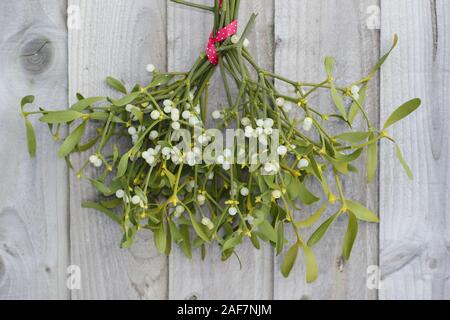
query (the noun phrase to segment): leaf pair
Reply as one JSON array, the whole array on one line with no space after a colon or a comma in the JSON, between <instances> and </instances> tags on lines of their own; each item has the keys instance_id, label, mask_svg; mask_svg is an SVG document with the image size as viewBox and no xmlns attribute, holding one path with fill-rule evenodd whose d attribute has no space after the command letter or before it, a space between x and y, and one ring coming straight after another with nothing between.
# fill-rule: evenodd
<instances>
[{"instance_id":1,"label":"leaf pair","mask_svg":"<svg viewBox=\"0 0 450 320\"><path fill-rule=\"evenodd\" d=\"M389 128L396 123L400 121L408 116L419 108L421 104L421 99L413 99L399 106L388 118L385 123L383 127L383 132ZM378 165L378 139L376 139L375 134L371 133L368 140L375 140L374 142L368 145L367 162L368 181L370 182L374 179ZM406 173L409 178L413 180L413 175L410 168L406 162L397 143L391 138L386 137L394 143L395 153Z\"/></svg>"},{"instance_id":2,"label":"leaf pair","mask_svg":"<svg viewBox=\"0 0 450 320\"><path fill-rule=\"evenodd\" d=\"M297 259L299 249L303 250L305 257L306 277L306 281L309 283L313 282L317 279L318 273L318 264L316 256L310 247L303 243L298 242L291 246L287 252L283 260L281 267L281 271L284 277L288 277Z\"/></svg>"},{"instance_id":3,"label":"leaf pair","mask_svg":"<svg viewBox=\"0 0 450 320\"><path fill-rule=\"evenodd\" d=\"M378 217L370 210L361 204L352 200L346 199L345 202L348 208L348 213L347 211L348 219L348 225L346 233L344 238L343 251L343 256L345 260L349 259L352 248L358 232L358 220L369 222L379 222ZM307 242L308 246L313 246L319 242L324 236L330 227L343 212L340 210L330 217L316 229L316 231L312 234ZM321 212L322 208L318 211Z\"/></svg>"}]
</instances>

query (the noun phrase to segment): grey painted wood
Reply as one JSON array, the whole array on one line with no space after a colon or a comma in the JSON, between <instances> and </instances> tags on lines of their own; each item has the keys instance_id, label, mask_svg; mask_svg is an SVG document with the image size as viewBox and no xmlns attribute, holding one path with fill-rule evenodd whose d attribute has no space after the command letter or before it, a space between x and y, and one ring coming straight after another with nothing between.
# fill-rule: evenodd
<instances>
[{"instance_id":1,"label":"grey painted wood","mask_svg":"<svg viewBox=\"0 0 450 320\"><path fill-rule=\"evenodd\" d=\"M450 3L446 1L382 1L382 26L381 45L386 49L389 39L393 33L399 33L400 43L392 58L383 69L381 81L381 117L383 121L401 102L417 96L422 97L423 105L419 112L406 121L394 127L390 133L397 138L406 158L411 164L415 177L414 182L408 181L396 160L390 144L383 145L381 152L380 210L382 219L380 237L382 281L380 295L381 299L450 299L450 258L449 254L450 230L449 195L450 173L450 127L448 123L450 116L450 75L449 71L450 53Z\"/></svg>"},{"instance_id":2,"label":"grey painted wood","mask_svg":"<svg viewBox=\"0 0 450 320\"><path fill-rule=\"evenodd\" d=\"M65 271L68 265L67 202L67 170L63 161L56 161L56 144L49 135L47 127L37 126L38 153L35 160L30 159L27 152L24 123L19 114L19 102L22 96L32 93L37 95L37 105L52 108L63 106L67 103L67 33L65 29L65 1L50 0L46 1L19 1L10 2L2 1L0 5L0 95L0 166L2 170L0 181L0 299L66 299L68 294L65 284Z\"/></svg>"},{"instance_id":3,"label":"grey painted wood","mask_svg":"<svg viewBox=\"0 0 450 320\"><path fill-rule=\"evenodd\" d=\"M82 92L86 95L113 94L106 86L104 79L111 74L121 80L130 88L138 81L147 82L151 76L144 71L146 64L153 63L164 69L166 56L165 45L165 1L146 0L130 1L122 0L112 1L108 0L82 1L71 0L70 5L80 6L81 28L69 30L69 86L70 100L78 92ZM72 173L70 177L70 209L71 263L80 266L82 274L81 290L72 290L72 299L147 299L167 297L167 259L157 254L151 237L144 232L138 237L137 242L130 250L123 250L119 248L121 237L120 229L107 218L95 211L81 208L81 200L94 199L98 196L85 181L80 183ZM89 155L72 157L77 168Z\"/></svg>"},{"instance_id":4,"label":"grey painted wood","mask_svg":"<svg viewBox=\"0 0 450 320\"><path fill-rule=\"evenodd\" d=\"M355 81L365 76L378 59L379 51L378 32L367 28L365 21L366 9L373 1L354 1L350 0L328 1L288 0L275 2L275 38L277 44L275 58L275 71L297 80L318 82L326 79L323 63L325 56L334 56L337 62L336 71L336 82L342 86L348 85L348 81ZM342 219L333 225L325 239L314 248L318 258L320 270L318 279L315 283L307 285L305 279L305 272L302 256L288 279L284 279L279 271L282 258L276 258L274 298L279 299L375 299L377 292L366 289L366 270L369 265L377 264L377 225L360 224L360 232L349 263L345 265L341 257L343 235L347 225L346 220ZM360 173L344 179L344 191L348 197L364 203L373 210L377 210L377 184L366 185L364 162L359 160ZM372 119L376 120L378 115L378 86L376 80L370 88L367 108ZM328 92L309 102L323 110L332 105ZM334 130L340 130L344 127L333 125ZM312 211L307 209L304 216ZM292 114L299 116L298 111ZM330 209L327 216L333 213ZM310 234L304 234L306 239Z\"/></svg>"},{"instance_id":5,"label":"grey painted wood","mask_svg":"<svg viewBox=\"0 0 450 320\"><path fill-rule=\"evenodd\" d=\"M368 7L379 1L331 0L252 0L242 1L241 27L252 11L259 12L256 28L250 37L252 51L262 65L293 78L316 81L324 79L323 58L327 55L336 56L338 83L345 85L344 79L354 80L363 76L390 45L394 32L400 35L400 45L382 70L381 87L375 79L370 89L367 107L372 118L384 120L399 104L419 95L425 103L419 112L390 131L398 140L415 175L414 182L408 181L396 159L391 145L382 142L380 156L381 171L379 184L366 185L363 161L359 163L360 173L345 180L346 193L377 212L379 206L381 219L379 243L377 225L361 224L359 236L350 262L344 265L340 257L342 237L346 227L345 219L336 223L327 237L315 249L319 259L320 273L317 283L306 285L301 258L289 279L283 279L279 271L280 261L268 246L258 252L248 243L239 252L244 267L241 271L235 258L222 264L218 250L211 251L203 263L197 253L190 262L176 249L170 259L157 254L150 234L142 234L131 250L119 250L120 230L98 212L81 208L81 200L98 198L87 182L79 182L67 169L64 162L56 159L57 144L50 137L46 127L36 123L38 153L35 161L28 158L23 122L18 112L18 102L22 96L31 93L37 96L36 106L65 107L77 91L92 95L113 93L105 86L104 78L111 74L129 85L150 79L144 68L148 62L172 70L187 69L204 47L212 24L211 17L200 11L170 4L165 0L72 0L67 1L45 0L15 0L0 3L0 111L0 164L2 171L0 182L0 299L26 298L77 299L146 299L159 298L242 299L246 298L307 299L375 299L379 292L366 288L366 268L372 265L380 265L383 277L379 294L380 299L450 299L449 269L450 153L449 142L450 128L448 124L450 97L449 56L450 4L445 0L393 1L381 0L381 41L378 30L367 29ZM71 263L81 267L81 290L68 291L66 287L66 269ZM71 10L79 10L80 28L65 29L65 15L68 4ZM212 99L218 103L225 101L219 78L212 80ZM312 103L325 106L331 104L326 96L322 95ZM76 167L88 155L72 158Z\"/></svg>"},{"instance_id":6,"label":"grey painted wood","mask_svg":"<svg viewBox=\"0 0 450 320\"><path fill-rule=\"evenodd\" d=\"M205 261L201 261L199 253L195 254L192 261L186 259L179 249L175 250L169 260L169 298L174 299L268 299L272 297L273 277L272 249L267 247L257 252L249 243L247 243L237 252L242 262L242 269L239 268L239 263L235 257L224 263L220 261L220 252L217 247L208 248L208 256ZM179 6L171 3L168 7L168 58L170 70L186 70L204 48L212 26L212 17L202 12ZM273 0L266 0L262 1L242 1L242 9L240 20L242 28L250 16L251 12L255 11L260 13L255 31L250 39L252 43L251 48L255 51L260 62L268 68L272 68L272 61L273 43L272 39L273 11ZM209 107L214 109L226 101L220 77L217 73L211 82L210 100L215 102ZM211 0L202 2L210 4Z\"/></svg>"}]
</instances>

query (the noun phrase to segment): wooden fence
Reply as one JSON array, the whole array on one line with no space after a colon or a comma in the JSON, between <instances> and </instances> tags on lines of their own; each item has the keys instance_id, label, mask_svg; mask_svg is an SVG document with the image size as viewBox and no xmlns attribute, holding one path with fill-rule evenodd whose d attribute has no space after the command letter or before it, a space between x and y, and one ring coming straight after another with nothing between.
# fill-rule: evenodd
<instances>
[{"instance_id":1,"label":"wooden fence","mask_svg":"<svg viewBox=\"0 0 450 320\"><path fill-rule=\"evenodd\" d=\"M317 249L321 271L318 282L305 284L303 267L299 262L289 279L284 279L279 271L280 261L268 246L257 252L249 244L241 248L242 270L235 258L223 264L214 249L204 263L197 254L190 262L176 249L169 258L156 254L150 235L142 235L131 250L119 250L120 232L108 219L92 210L81 208L80 201L95 198L95 193L87 183L80 183L62 160L56 160L57 144L49 137L46 126L37 125L38 154L35 160L29 159L26 149L25 132L17 103L24 94L36 94L38 105L60 108L72 103L77 91L87 95L112 94L103 79L112 74L128 85L148 81L145 64L152 63L163 69L176 70L187 69L204 46L212 24L211 15L160 0L17 0L0 2L0 298L101 299L419 299L450 298L450 0L243 0L241 20L245 21L253 11L259 13L255 30L250 37L252 50L262 65L291 77L318 81L324 77L323 60L326 55L336 56L338 80L356 80L364 76L391 44L395 33L399 34L400 44L370 87L367 106L371 116L382 121L401 103L413 97L422 97L423 105L421 110L392 130L412 167L416 179L410 183L395 159L392 146L382 143L380 155L381 170L375 184L367 185L363 163L361 172L344 181L348 195L380 213L381 225L362 224L351 261L345 264L341 258L341 238L347 224L340 220ZM81 290L69 290L67 286L69 265L79 266L81 273ZM219 86L214 84L213 102L224 97ZM381 270L381 286L376 285L377 270ZM73 157L74 164L80 164L81 159Z\"/></svg>"}]
</instances>

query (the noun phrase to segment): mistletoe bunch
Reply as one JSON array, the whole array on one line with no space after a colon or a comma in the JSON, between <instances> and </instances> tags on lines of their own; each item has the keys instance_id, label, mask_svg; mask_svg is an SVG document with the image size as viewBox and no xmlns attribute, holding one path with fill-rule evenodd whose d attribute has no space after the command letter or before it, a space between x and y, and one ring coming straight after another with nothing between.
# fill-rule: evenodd
<instances>
[{"instance_id":1,"label":"mistletoe bunch","mask_svg":"<svg viewBox=\"0 0 450 320\"><path fill-rule=\"evenodd\" d=\"M343 257L348 260L357 234L359 221L378 222L377 216L363 205L345 197L340 177L358 171L352 164L367 150L367 169L369 180L373 179L377 166L378 142L384 139L393 143L396 153L408 176L412 176L395 141L387 134L387 129L420 107L420 99L414 99L402 105L389 117L381 130L373 125L364 108L367 87L397 43L397 36L391 50L377 63L368 76L345 87L340 87L333 81L334 61L330 56L325 61L326 79L318 83L300 82L288 79L261 68L248 50L249 42L246 38L256 20L254 14L240 36L227 34L200 56L188 72L159 72L152 64L146 67L154 76L148 84L135 86L130 91L118 80L108 76L107 84L124 95L119 99L77 96L77 102L66 110L52 111L40 108L36 111L25 111L25 105L35 102L33 96L24 97L20 107L26 125L29 153L35 155L36 141L33 127L28 119L29 115L41 115L39 120L47 124L53 137L62 143L57 155L66 159L71 167L70 156L77 153L85 156L84 164L77 171L77 178L86 178L103 195L101 200L85 202L83 206L101 211L118 224L123 232L122 247L129 247L140 229L153 231L155 246L159 251L168 255L174 243L191 259L193 248L199 248L204 258L208 244L215 242L221 247L223 261L228 259L246 238L259 250L262 241L274 245L277 255L287 250L280 270L288 277L300 250L304 253L308 283L317 279L318 267L312 247L319 242L336 219L341 216L347 216L348 227L343 239ZM180 0L172 1L211 12L214 16L213 36L222 32L236 21L239 11L239 0L217 0L211 7ZM223 87L227 97L227 106L219 110L210 110L209 91L210 78L218 68L222 76ZM337 113L326 114L310 103L312 96L323 90L328 91ZM227 128L235 128L232 146L224 149L220 134ZM327 122L342 122L349 130L339 134L327 131ZM351 126L358 116L362 115L367 131L354 131ZM284 94L275 87L275 79L291 88L292 94ZM294 229L295 241L291 244L285 237L285 227ZM313 182L318 183L322 190L320 195L313 194L307 187ZM313 215L305 216L304 209L317 203L319 208ZM206 130L206 124L210 116L217 122L216 130ZM293 105L301 111L301 116L293 118L288 111ZM63 125L71 128L71 133L62 139L60 132ZM311 228L315 230L307 240L301 236ZM86 133L89 127L97 128L94 135ZM87 168L94 167L95 176L89 176ZM217 61L211 61L211 54L217 54ZM319 225L330 208L331 214ZM245 152L252 147L254 152Z\"/></svg>"}]
</instances>

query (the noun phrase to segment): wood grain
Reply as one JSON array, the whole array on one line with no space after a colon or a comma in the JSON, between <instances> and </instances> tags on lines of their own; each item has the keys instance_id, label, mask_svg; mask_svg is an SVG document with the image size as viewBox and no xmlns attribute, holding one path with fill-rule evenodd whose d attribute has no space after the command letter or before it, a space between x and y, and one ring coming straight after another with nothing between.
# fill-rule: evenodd
<instances>
[{"instance_id":1,"label":"wood grain","mask_svg":"<svg viewBox=\"0 0 450 320\"><path fill-rule=\"evenodd\" d=\"M271 248L266 247L259 251L255 250L250 243L246 243L237 252L242 262L242 269L240 269L238 260L234 257L224 263L220 261L220 250L216 247L210 246L207 259L202 262L197 251L191 262L177 249L169 259L169 298L174 299L271 299L273 292L273 268ZM169 3L168 12L168 52L169 70L184 70L188 68L203 49L212 27L212 17L200 11L190 9ZM265 0L263 1L242 1L242 9L240 19L241 26L245 24L253 11L259 12L258 22L250 40L252 49L256 52L259 62L268 68L272 68L273 62L272 30L273 22L273 0ZM220 77L218 72L211 82L210 100L215 102L209 107L214 109L226 101Z\"/></svg>"},{"instance_id":2,"label":"wood grain","mask_svg":"<svg viewBox=\"0 0 450 320\"><path fill-rule=\"evenodd\" d=\"M47 126L36 126L38 150L35 160L30 159L27 150L24 124L19 112L19 102L23 95L36 94L36 104L52 109L67 105L67 34L64 17L65 1L19 1L10 2L1 1L0 6L0 105L1 116L0 125L0 166L2 170L0 181L0 299L66 299L68 294L65 284L65 271L68 265L67 202L67 172L64 162L56 160L56 145L49 135ZM31 121L36 124L35 118Z\"/></svg>"},{"instance_id":3,"label":"wood grain","mask_svg":"<svg viewBox=\"0 0 450 320\"><path fill-rule=\"evenodd\" d=\"M120 0L112 1L106 0L86 1L69 1L69 5L80 7L81 29L69 29L69 92L72 100L77 91L86 95L113 94L106 86L104 78L111 75L123 81L129 89L137 82L147 82L151 76L145 72L145 64L152 63L161 68L165 68L166 44L164 31L166 20L165 1L145 0L132 1ZM123 250L119 248L121 237L120 229L107 218L93 210L81 209L82 200L94 199L98 196L86 182L81 183L71 173L70 182L70 207L71 263L81 267L82 277L81 290L72 290L72 299L162 299L167 297L167 258L157 255L151 236L143 232L131 250ZM73 158L75 166L79 167L88 155Z\"/></svg>"},{"instance_id":4,"label":"wood grain","mask_svg":"<svg viewBox=\"0 0 450 320\"><path fill-rule=\"evenodd\" d=\"M355 81L365 76L378 59L379 51L378 32L367 28L365 21L366 7L374 1L354 1L350 0L328 1L289 0L275 2L275 38L277 46L275 56L275 71L288 77L299 81L318 82L326 79L323 63L325 56L334 56L337 62L336 71L336 82L342 86L348 85L348 81ZM333 225L325 239L314 248L318 258L320 270L318 280L312 284L305 284L305 270L301 258L289 278L284 280L279 270L283 258L276 258L274 298L279 299L376 299L376 291L369 291L366 287L366 270L369 265L377 264L377 225L360 224L360 232L350 260L345 266L341 257L343 237L347 224L344 218ZM360 172L344 179L344 187L347 197L364 203L373 210L377 211L377 184L367 185L365 177L364 162L360 161L358 165ZM368 102L366 107L372 119L378 120L378 83L374 80L368 93ZM323 110L328 110L332 104L328 92L309 102ZM333 125L334 130L343 130L342 126ZM304 214L312 213L310 209L306 209ZM292 116L299 116L299 112L294 112ZM334 212L328 211L328 216Z\"/></svg>"},{"instance_id":5,"label":"wood grain","mask_svg":"<svg viewBox=\"0 0 450 320\"><path fill-rule=\"evenodd\" d=\"M450 116L450 75L448 66L450 61L450 3L446 1L382 1L382 22L381 45L385 48L392 34L398 32L400 40L399 46L382 71L381 86L381 119L385 120L400 103L415 97L421 97L423 104L420 110L407 120L393 127L390 132L398 141L413 171L415 178L412 182L407 179L395 157L392 146L387 143L382 145L381 154L380 209L382 219L380 232L381 266L382 277L380 299L450 299L450 253L450 215L449 211L450 159L450 127L448 123Z\"/></svg>"}]
</instances>

